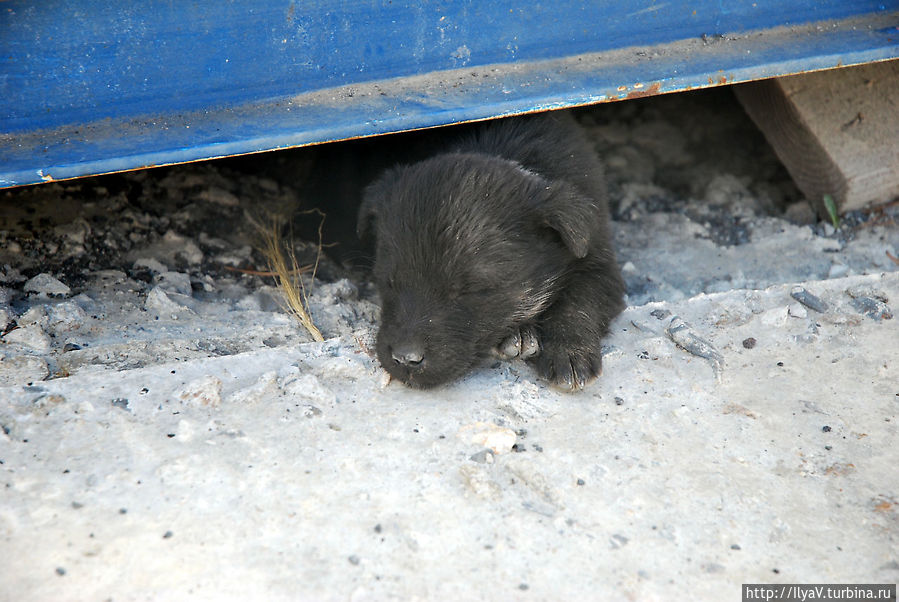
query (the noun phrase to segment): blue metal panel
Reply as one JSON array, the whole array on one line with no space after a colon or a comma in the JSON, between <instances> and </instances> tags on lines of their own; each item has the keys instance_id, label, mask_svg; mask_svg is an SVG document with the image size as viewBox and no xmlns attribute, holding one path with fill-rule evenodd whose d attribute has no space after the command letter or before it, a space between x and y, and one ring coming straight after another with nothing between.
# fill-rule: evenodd
<instances>
[{"instance_id":1,"label":"blue metal panel","mask_svg":"<svg viewBox=\"0 0 899 602\"><path fill-rule=\"evenodd\" d=\"M0 187L363 136L553 107L575 105L897 57L899 53L899 0L708 0L559 1L542 3L447 1L393 2L250 0L191 2L148 0L140 3L12 1L0 3Z\"/></svg>"}]
</instances>

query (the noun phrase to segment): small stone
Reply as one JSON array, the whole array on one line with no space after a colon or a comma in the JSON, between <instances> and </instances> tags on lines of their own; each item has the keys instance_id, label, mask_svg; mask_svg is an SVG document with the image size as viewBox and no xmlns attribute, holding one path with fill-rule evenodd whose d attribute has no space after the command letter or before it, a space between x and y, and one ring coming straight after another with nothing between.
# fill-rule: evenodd
<instances>
[{"instance_id":1,"label":"small stone","mask_svg":"<svg viewBox=\"0 0 899 602\"><path fill-rule=\"evenodd\" d=\"M158 287L167 293L175 293L187 296L192 295L193 291L189 275L187 273L167 271L156 276L155 280Z\"/></svg>"},{"instance_id":2,"label":"small stone","mask_svg":"<svg viewBox=\"0 0 899 602\"><path fill-rule=\"evenodd\" d=\"M516 442L516 435L514 431L508 428L499 426L493 423L475 422L475 423L464 426L459 430L459 437L467 440L471 443L490 450L495 454L502 454L511 451Z\"/></svg>"},{"instance_id":3,"label":"small stone","mask_svg":"<svg viewBox=\"0 0 899 602\"><path fill-rule=\"evenodd\" d=\"M216 187L212 187L201 191L196 195L198 199L217 204L226 207L235 207L239 205L239 199L233 194L225 190Z\"/></svg>"},{"instance_id":4,"label":"small stone","mask_svg":"<svg viewBox=\"0 0 899 602\"><path fill-rule=\"evenodd\" d=\"M849 271L848 266L838 263L834 263L830 268L828 274L828 279L834 279L843 277L847 275Z\"/></svg>"},{"instance_id":5,"label":"small stone","mask_svg":"<svg viewBox=\"0 0 899 602\"><path fill-rule=\"evenodd\" d=\"M580 486L584 486L585 484L585 483L584 479L580 478L578 478L576 482L577 485Z\"/></svg>"},{"instance_id":6,"label":"small stone","mask_svg":"<svg viewBox=\"0 0 899 602\"><path fill-rule=\"evenodd\" d=\"M829 426L826 426L826 425L822 427L822 431L826 433L833 431L831 430L833 429Z\"/></svg>"},{"instance_id":7,"label":"small stone","mask_svg":"<svg viewBox=\"0 0 899 602\"><path fill-rule=\"evenodd\" d=\"M211 375L209 375L191 382L186 385L181 389L175 392L174 396L183 402L189 404L215 408L221 404L221 394L223 385L220 379Z\"/></svg>"},{"instance_id":8,"label":"small stone","mask_svg":"<svg viewBox=\"0 0 899 602\"><path fill-rule=\"evenodd\" d=\"M741 550L741 546L738 544L733 544L729 547L733 550Z\"/></svg>"},{"instance_id":9,"label":"small stone","mask_svg":"<svg viewBox=\"0 0 899 602\"><path fill-rule=\"evenodd\" d=\"M189 308L184 305L178 303L171 298L161 286L156 286L148 294L144 306L147 311L162 316L177 319L178 315L183 312L193 313Z\"/></svg>"},{"instance_id":10,"label":"small stone","mask_svg":"<svg viewBox=\"0 0 899 602\"><path fill-rule=\"evenodd\" d=\"M134 261L133 266L135 270L141 270L145 269L154 274L160 274L168 272L168 268L163 264L157 260L152 258L140 258Z\"/></svg>"},{"instance_id":11,"label":"small stone","mask_svg":"<svg viewBox=\"0 0 899 602\"><path fill-rule=\"evenodd\" d=\"M809 292L801 286L795 286L791 291L791 297L806 307L820 313L825 313L829 308L826 302Z\"/></svg>"},{"instance_id":12,"label":"small stone","mask_svg":"<svg viewBox=\"0 0 899 602\"><path fill-rule=\"evenodd\" d=\"M58 296L63 297L71 294L71 289L59 280L46 273L41 273L27 281L22 289L26 292L47 296Z\"/></svg>"},{"instance_id":13,"label":"small stone","mask_svg":"<svg viewBox=\"0 0 899 602\"><path fill-rule=\"evenodd\" d=\"M47 362L41 358L27 355L17 356L5 356L0 355L0 387L22 385L43 380L49 376L49 368Z\"/></svg>"},{"instance_id":14,"label":"small stone","mask_svg":"<svg viewBox=\"0 0 899 602\"><path fill-rule=\"evenodd\" d=\"M852 299L850 303L858 312L876 321L887 320L892 319L893 315L891 309L884 302L872 297L858 297Z\"/></svg>"},{"instance_id":15,"label":"small stone","mask_svg":"<svg viewBox=\"0 0 899 602\"><path fill-rule=\"evenodd\" d=\"M313 374L304 374L297 376L286 377L280 386L286 396L293 396L309 403L309 408L303 408L304 415L310 418L320 415L321 409L317 415L314 411L322 407L329 407L336 403L336 394L326 386Z\"/></svg>"},{"instance_id":16,"label":"small stone","mask_svg":"<svg viewBox=\"0 0 899 602\"><path fill-rule=\"evenodd\" d=\"M171 530L167 530L163 535L163 539L168 539L173 537L173 533Z\"/></svg>"},{"instance_id":17,"label":"small stone","mask_svg":"<svg viewBox=\"0 0 899 602\"><path fill-rule=\"evenodd\" d=\"M807 318L808 313L804 306L799 303L792 303L788 308L788 315L795 318Z\"/></svg>"},{"instance_id":18,"label":"small stone","mask_svg":"<svg viewBox=\"0 0 899 602\"><path fill-rule=\"evenodd\" d=\"M757 342L755 338L751 337L745 338L742 342L743 347L747 349L751 349L754 348Z\"/></svg>"},{"instance_id":19,"label":"small stone","mask_svg":"<svg viewBox=\"0 0 899 602\"><path fill-rule=\"evenodd\" d=\"M29 325L38 325L43 328L46 326L48 321L45 306L32 306L16 320L18 326L21 327Z\"/></svg>"},{"instance_id":20,"label":"small stone","mask_svg":"<svg viewBox=\"0 0 899 602\"><path fill-rule=\"evenodd\" d=\"M304 417L309 418L313 418L318 417L322 415L322 411L318 408L312 405L306 405L302 406L302 413Z\"/></svg>"},{"instance_id":21,"label":"small stone","mask_svg":"<svg viewBox=\"0 0 899 602\"><path fill-rule=\"evenodd\" d=\"M485 449L472 455L469 459L475 462L480 463L485 463L492 464L494 461L494 454L489 450Z\"/></svg>"},{"instance_id":22,"label":"small stone","mask_svg":"<svg viewBox=\"0 0 899 602\"><path fill-rule=\"evenodd\" d=\"M811 206L807 201L803 200L788 205L784 213L784 218L796 225L811 225L815 223L816 219L815 213Z\"/></svg>"},{"instance_id":23,"label":"small stone","mask_svg":"<svg viewBox=\"0 0 899 602\"><path fill-rule=\"evenodd\" d=\"M76 330L82 327L87 319L87 314L77 303L70 301L65 302L47 307L48 330L53 333L57 334Z\"/></svg>"},{"instance_id":24,"label":"small stone","mask_svg":"<svg viewBox=\"0 0 899 602\"><path fill-rule=\"evenodd\" d=\"M14 329L8 332L0 339L5 343L18 345L43 353L48 352L51 347L51 341L49 337L38 324L31 324L26 326Z\"/></svg>"},{"instance_id":25,"label":"small stone","mask_svg":"<svg viewBox=\"0 0 899 602\"><path fill-rule=\"evenodd\" d=\"M63 567L56 567L55 571L57 575L62 576L66 575L66 569Z\"/></svg>"},{"instance_id":26,"label":"small stone","mask_svg":"<svg viewBox=\"0 0 899 602\"><path fill-rule=\"evenodd\" d=\"M624 399L616 396L614 399L615 404L619 406L623 405L624 403Z\"/></svg>"},{"instance_id":27,"label":"small stone","mask_svg":"<svg viewBox=\"0 0 899 602\"><path fill-rule=\"evenodd\" d=\"M354 555L349 555L348 560L352 565L356 566L360 564L360 559L358 556Z\"/></svg>"}]
</instances>

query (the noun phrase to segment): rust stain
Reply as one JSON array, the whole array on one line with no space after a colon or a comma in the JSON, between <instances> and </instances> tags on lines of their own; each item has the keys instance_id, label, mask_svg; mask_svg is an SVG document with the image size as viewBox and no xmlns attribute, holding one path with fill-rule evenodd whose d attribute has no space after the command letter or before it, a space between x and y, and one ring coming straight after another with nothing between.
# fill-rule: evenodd
<instances>
[{"instance_id":1,"label":"rust stain","mask_svg":"<svg viewBox=\"0 0 899 602\"><path fill-rule=\"evenodd\" d=\"M653 82L648 88L644 89L636 89L632 91L627 94L626 99L631 99L644 97L656 95L660 93L661 86L660 82Z\"/></svg>"},{"instance_id":2,"label":"rust stain","mask_svg":"<svg viewBox=\"0 0 899 602\"><path fill-rule=\"evenodd\" d=\"M727 84L727 78L725 75L721 75L718 79L718 84L721 85Z\"/></svg>"},{"instance_id":3,"label":"rust stain","mask_svg":"<svg viewBox=\"0 0 899 602\"><path fill-rule=\"evenodd\" d=\"M885 500L884 500L874 506L874 510L877 512L887 512L892 510L893 504Z\"/></svg>"},{"instance_id":4,"label":"rust stain","mask_svg":"<svg viewBox=\"0 0 899 602\"><path fill-rule=\"evenodd\" d=\"M750 418L755 419L757 418L756 414L744 406L734 403L730 403L724 407L722 411L723 414L736 414L743 415Z\"/></svg>"},{"instance_id":5,"label":"rust stain","mask_svg":"<svg viewBox=\"0 0 899 602\"><path fill-rule=\"evenodd\" d=\"M825 474L832 476L845 476L855 471L855 466L851 463L836 463L824 469Z\"/></svg>"},{"instance_id":6,"label":"rust stain","mask_svg":"<svg viewBox=\"0 0 899 602\"><path fill-rule=\"evenodd\" d=\"M292 25L294 18L296 6L294 2L291 2L288 7L287 16L287 24Z\"/></svg>"}]
</instances>

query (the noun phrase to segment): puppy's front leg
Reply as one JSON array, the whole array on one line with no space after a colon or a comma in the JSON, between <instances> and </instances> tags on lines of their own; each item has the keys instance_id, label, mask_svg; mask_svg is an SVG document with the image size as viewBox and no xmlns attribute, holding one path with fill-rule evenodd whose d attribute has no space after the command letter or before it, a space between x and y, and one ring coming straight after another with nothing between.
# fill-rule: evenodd
<instances>
[{"instance_id":1,"label":"puppy's front leg","mask_svg":"<svg viewBox=\"0 0 899 602\"><path fill-rule=\"evenodd\" d=\"M541 349L538 355L527 360L535 366L540 376L548 380L554 385L568 391L575 391L582 388L599 376L602 370L601 351L601 340L608 332L610 323L624 307L622 296L623 286L616 270L594 265L594 269L579 270L573 274L566 288L560 292L556 301L538 318L537 326Z\"/></svg>"}]
</instances>

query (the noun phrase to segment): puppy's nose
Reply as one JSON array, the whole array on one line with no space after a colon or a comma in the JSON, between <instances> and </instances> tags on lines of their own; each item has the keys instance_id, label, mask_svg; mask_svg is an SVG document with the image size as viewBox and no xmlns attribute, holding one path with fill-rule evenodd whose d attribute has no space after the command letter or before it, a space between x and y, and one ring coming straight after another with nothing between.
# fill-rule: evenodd
<instances>
[{"instance_id":1,"label":"puppy's nose","mask_svg":"<svg viewBox=\"0 0 899 602\"><path fill-rule=\"evenodd\" d=\"M420 366L423 360L423 351L420 346L412 344L402 344L392 348L391 354L393 359L399 364L409 367L416 367Z\"/></svg>"}]
</instances>

